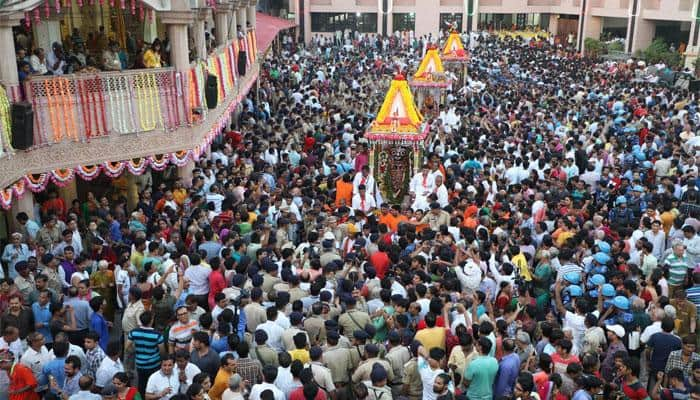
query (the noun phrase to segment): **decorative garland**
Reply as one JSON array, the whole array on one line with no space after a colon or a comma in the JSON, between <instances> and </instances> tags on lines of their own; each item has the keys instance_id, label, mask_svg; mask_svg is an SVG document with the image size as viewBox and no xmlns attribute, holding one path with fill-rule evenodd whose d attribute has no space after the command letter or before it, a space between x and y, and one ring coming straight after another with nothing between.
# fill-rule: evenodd
<instances>
[{"instance_id":1,"label":"decorative garland","mask_svg":"<svg viewBox=\"0 0 700 400\"><path fill-rule=\"evenodd\" d=\"M36 193L44 191L50 180L48 173L43 173L39 174L29 174L24 176L24 180L26 185L32 192Z\"/></svg>"},{"instance_id":2,"label":"decorative garland","mask_svg":"<svg viewBox=\"0 0 700 400\"><path fill-rule=\"evenodd\" d=\"M113 162L105 162L103 165L103 170L106 175L111 178L116 178L121 175L124 170L126 166L124 162L118 161Z\"/></svg>"},{"instance_id":3,"label":"decorative garland","mask_svg":"<svg viewBox=\"0 0 700 400\"><path fill-rule=\"evenodd\" d=\"M166 169L170 158L168 154L163 154L159 155L155 155L148 158L149 163L152 169L156 171L162 171Z\"/></svg>"},{"instance_id":4,"label":"decorative garland","mask_svg":"<svg viewBox=\"0 0 700 400\"><path fill-rule=\"evenodd\" d=\"M12 189L15 196L20 197L21 197L25 194L26 190L26 185L24 180L22 179L21 179L17 181L12 185Z\"/></svg>"},{"instance_id":5,"label":"decorative garland","mask_svg":"<svg viewBox=\"0 0 700 400\"><path fill-rule=\"evenodd\" d=\"M10 103L6 91L3 87L0 91L0 133L2 140L2 147L5 151L10 152L14 151L11 141L11 131L12 127L10 109Z\"/></svg>"},{"instance_id":6,"label":"decorative garland","mask_svg":"<svg viewBox=\"0 0 700 400\"><path fill-rule=\"evenodd\" d=\"M175 152L171 154L171 160L176 166L181 167L185 166L190 160L192 156L192 150L184 150L176 152Z\"/></svg>"},{"instance_id":7,"label":"decorative garland","mask_svg":"<svg viewBox=\"0 0 700 400\"><path fill-rule=\"evenodd\" d=\"M147 158L143 157L142 158L134 159L126 161L125 164L129 172L135 175L141 175L147 170L148 164Z\"/></svg>"},{"instance_id":8,"label":"decorative garland","mask_svg":"<svg viewBox=\"0 0 700 400\"><path fill-rule=\"evenodd\" d=\"M74 179L74 170L69 168L64 169L58 169L51 171L51 179L56 185L60 187L64 187Z\"/></svg>"},{"instance_id":9,"label":"decorative garland","mask_svg":"<svg viewBox=\"0 0 700 400\"><path fill-rule=\"evenodd\" d=\"M135 76L135 85L137 93L137 103L139 114L139 120L141 131L150 131L156 129L159 123L163 127L162 115L160 111L160 97L158 91L155 75L151 73L142 73Z\"/></svg>"},{"instance_id":10,"label":"decorative garland","mask_svg":"<svg viewBox=\"0 0 700 400\"><path fill-rule=\"evenodd\" d=\"M87 181L91 181L98 177L101 171L101 165L92 165L90 166L79 166L75 168L75 173L82 179Z\"/></svg>"},{"instance_id":11,"label":"decorative garland","mask_svg":"<svg viewBox=\"0 0 700 400\"><path fill-rule=\"evenodd\" d=\"M7 188L0 191L0 206L4 209L8 209L11 207L13 191L12 188Z\"/></svg>"}]
</instances>

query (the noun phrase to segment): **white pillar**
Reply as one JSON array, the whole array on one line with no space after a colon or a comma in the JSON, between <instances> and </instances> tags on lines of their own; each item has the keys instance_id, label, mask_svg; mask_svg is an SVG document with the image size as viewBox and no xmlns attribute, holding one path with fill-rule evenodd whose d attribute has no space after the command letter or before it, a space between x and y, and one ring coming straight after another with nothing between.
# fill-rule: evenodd
<instances>
[{"instance_id":1,"label":"white pillar","mask_svg":"<svg viewBox=\"0 0 700 400\"><path fill-rule=\"evenodd\" d=\"M20 198L13 196L13 200L11 206L10 214L13 218L8 221L11 227L11 232L17 231L17 222L14 216L21 212L26 213L30 220L35 220L34 205L34 196L32 192L27 189L22 197Z\"/></svg>"},{"instance_id":2,"label":"white pillar","mask_svg":"<svg viewBox=\"0 0 700 400\"><path fill-rule=\"evenodd\" d=\"M11 14L0 17L0 56L0 81L5 87L7 91L8 97L11 102L19 100L20 95L19 88L19 83L13 33L12 28L20 24L20 20L24 16L21 14Z\"/></svg>"},{"instance_id":3,"label":"white pillar","mask_svg":"<svg viewBox=\"0 0 700 400\"><path fill-rule=\"evenodd\" d=\"M227 43L228 38L229 24L228 26L230 9L227 7L221 7L224 5L219 5L214 13L215 21L215 38L217 46L223 45Z\"/></svg>"},{"instance_id":4,"label":"white pillar","mask_svg":"<svg viewBox=\"0 0 700 400\"><path fill-rule=\"evenodd\" d=\"M197 14L193 26L193 36L195 48L195 53L197 56L197 58L204 60L207 56L205 38L205 22L207 18L209 9L201 9Z\"/></svg>"},{"instance_id":5,"label":"white pillar","mask_svg":"<svg viewBox=\"0 0 700 400\"><path fill-rule=\"evenodd\" d=\"M236 38L237 32L237 26L238 22L237 13L234 8L230 13L230 22L228 34L228 40L230 41Z\"/></svg>"},{"instance_id":6,"label":"white pillar","mask_svg":"<svg viewBox=\"0 0 700 400\"><path fill-rule=\"evenodd\" d=\"M248 5L247 10L247 20L250 24L253 29L256 27L256 7L253 3L252 5Z\"/></svg>"},{"instance_id":7,"label":"white pillar","mask_svg":"<svg viewBox=\"0 0 700 400\"><path fill-rule=\"evenodd\" d=\"M240 24L241 30L245 35L247 32L247 12L246 7L242 7L237 10L237 15L238 20L237 22L239 26Z\"/></svg>"},{"instance_id":8,"label":"white pillar","mask_svg":"<svg viewBox=\"0 0 700 400\"><path fill-rule=\"evenodd\" d=\"M188 83L190 66L189 55L188 26L194 23L195 18L194 13L190 10L188 5L177 4L181 7L175 8L175 1L173 1L175 11L170 11L161 13L161 21L166 25L169 39L171 44L170 62L177 72L182 74L183 87L188 88ZM189 91L183 90L184 101L176 103L179 110L178 114L182 120L189 111L185 105L189 104Z\"/></svg>"}]
</instances>

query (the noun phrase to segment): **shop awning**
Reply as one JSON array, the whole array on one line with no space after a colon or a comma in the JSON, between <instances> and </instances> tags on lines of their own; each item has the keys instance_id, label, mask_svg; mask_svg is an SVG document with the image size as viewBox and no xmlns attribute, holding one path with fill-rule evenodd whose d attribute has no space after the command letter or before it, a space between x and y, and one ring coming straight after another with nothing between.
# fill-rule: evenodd
<instances>
[{"instance_id":1,"label":"shop awning","mask_svg":"<svg viewBox=\"0 0 700 400\"><path fill-rule=\"evenodd\" d=\"M261 13L256 13L256 30L255 28L258 50L261 51L265 51L271 44L279 32L296 26L297 24L293 21L280 18Z\"/></svg>"}]
</instances>

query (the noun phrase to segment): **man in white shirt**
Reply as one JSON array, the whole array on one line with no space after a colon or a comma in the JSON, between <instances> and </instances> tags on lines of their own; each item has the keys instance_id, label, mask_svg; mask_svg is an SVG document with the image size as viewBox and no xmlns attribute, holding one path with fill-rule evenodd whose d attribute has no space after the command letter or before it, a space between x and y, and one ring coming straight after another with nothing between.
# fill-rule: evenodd
<instances>
[{"instance_id":1,"label":"man in white shirt","mask_svg":"<svg viewBox=\"0 0 700 400\"><path fill-rule=\"evenodd\" d=\"M353 194L358 194L359 192L360 185L364 185L366 189L369 196L373 198L375 197L375 193L376 183L373 177L370 173L370 169L368 165L364 165L361 170L361 171L356 174L353 180Z\"/></svg>"},{"instance_id":2,"label":"man in white shirt","mask_svg":"<svg viewBox=\"0 0 700 400\"><path fill-rule=\"evenodd\" d=\"M19 331L17 327L12 326L8 326L4 328L3 334L0 338L0 349L6 349L10 350L14 354L15 362L19 361L21 356L23 352L23 346L21 341L19 338Z\"/></svg>"},{"instance_id":3,"label":"man in white shirt","mask_svg":"<svg viewBox=\"0 0 700 400\"><path fill-rule=\"evenodd\" d=\"M192 254L190 257L191 266L185 271L185 277L190 281L190 291L195 297L199 305L204 308L208 308L209 278L211 272L211 268L205 265L201 265L201 259L198 254Z\"/></svg>"},{"instance_id":4,"label":"man in white shirt","mask_svg":"<svg viewBox=\"0 0 700 400\"><path fill-rule=\"evenodd\" d=\"M265 331L268 336L267 344L273 349L278 352L284 352L285 350L282 340L282 336L285 330L276 320L277 320L279 314L276 306L270 306L266 310L267 321L258 325L256 329Z\"/></svg>"},{"instance_id":5,"label":"man in white shirt","mask_svg":"<svg viewBox=\"0 0 700 400\"><path fill-rule=\"evenodd\" d=\"M352 203L352 208L355 210L359 210L365 213L375 208L376 208L376 203L375 198L368 194L365 185L360 184L359 188L359 192L353 196Z\"/></svg>"},{"instance_id":6,"label":"man in white shirt","mask_svg":"<svg viewBox=\"0 0 700 400\"><path fill-rule=\"evenodd\" d=\"M442 174L434 175L435 183L435 187L434 192L437 197L437 201L440 205L441 208L443 208L449 204L448 196L448 192L446 187L443 183L443 178Z\"/></svg>"},{"instance_id":7,"label":"man in white shirt","mask_svg":"<svg viewBox=\"0 0 700 400\"><path fill-rule=\"evenodd\" d=\"M200 368L196 365L190 362L190 354L187 350L181 349L176 351L175 356L175 365L173 373L177 376L180 384L179 393L186 393L188 388L192 383L195 376L201 372Z\"/></svg>"},{"instance_id":8,"label":"man in white shirt","mask_svg":"<svg viewBox=\"0 0 700 400\"><path fill-rule=\"evenodd\" d=\"M250 391L249 400L260 400L260 394L266 390L269 390L273 392L275 400L285 400L285 395L275 384L275 380L277 377L277 367L270 365L266 365L263 369L263 374L264 382L262 383L253 385Z\"/></svg>"},{"instance_id":9,"label":"man in white shirt","mask_svg":"<svg viewBox=\"0 0 700 400\"><path fill-rule=\"evenodd\" d=\"M44 345L44 336L38 332L32 332L27 337L28 348L20 358L20 363L30 368L38 382L42 374L42 369L47 363L53 359ZM38 386L35 391L38 392L47 388Z\"/></svg>"},{"instance_id":10,"label":"man in white shirt","mask_svg":"<svg viewBox=\"0 0 700 400\"><path fill-rule=\"evenodd\" d=\"M428 195L433 192L435 185L434 176L430 172L428 166L424 165L421 172L415 175L411 180L409 187L410 194L414 199L412 206L413 210L420 209L427 209L429 204L427 198Z\"/></svg>"},{"instance_id":11,"label":"man in white shirt","mask_svg":"<svg viewBox=\"0 0 700 400\"><path fill-rule=\"evenodd\" d=\"M117 372L124 372L124 367L119 357L121 352L120 346L118 342L109 342L106 351L106 356L102 361L95 375L95 386L100 389L112 383L112 379Z\"/></svg>"},{"instance_id":12,"label":"man in white shirt","mask_svg":"<svg viewBox=\"0 0 700 400\"><path fill-rule=\"evenodd\" d=\"M319 346L315 346L310 349L310 356L311 362L310 367L316 384L322 388L326 392L331 392L335 391L335 387L330 370L325 366L323 364L323 350Z\"/></svg>"},{"instance_id":13,"label":"man in white shirt","mask_svg":"<svg viewBox=\"0 0 700 400\"><path fill-rule=\"evenodd\" d=\"M179 392L180 382L177 375L174 372L175 359L173 355L169 354L161 360L161 369L149 377L146 387L146 399L152 399L167 400Z\"/></svg>"}]
</instances>

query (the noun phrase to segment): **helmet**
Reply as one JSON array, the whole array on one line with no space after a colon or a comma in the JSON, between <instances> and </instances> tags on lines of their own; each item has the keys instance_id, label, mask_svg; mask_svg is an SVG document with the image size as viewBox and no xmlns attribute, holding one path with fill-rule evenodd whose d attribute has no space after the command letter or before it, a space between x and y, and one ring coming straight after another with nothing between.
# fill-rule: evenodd
<instances>
[{"instance_id":1,"label":"helmet","mask_svg":"<svg viewBox=\"0 0 700 400\"><path fill-rule=\"evenodd\" d=\"M597 245L600 251L604 253L609 253L611 249L611 248L610 244L604 241L600 241L602 242L597 243Z\"/></svg>"},{"instance_id":2,"label":"helmet","mask_svg":"<svg viewBox=\"0 0 700 400\"><path fill-rule=\"evenodd\" d=\"M564 275L564 279L568 282L574 285L576 285L580 283L580 274L576 272L569 272Z\"/></svg>"},{"instance_id":3,"label":"helmet","mask_svg":"<svg viewBox=\"0 0 700 400\"><path fill-rule=\"evenodd\" d=\"M603 252L598 252L593 257L596 262L603 265L608 263L611 259L609 255Z\"/></svg>"},{"instance_id":4,"label":"helmet","mask_svg":"<svg viewBox=\"0 0 700 400\"><path fill-rule=\"evenodd\" d=\"M589 280L590 283L596 287L605 283L606 281L605 277L603 275L599 274L594 274Z\"/></svg>"},{"instance_id":5,"label":"helmet","mask_svg":"<svg viewBox=\"0 0 700 400\"><path fill-rule=\"evenodd\" d=\"M603 285L602 290L602 295L605 297L611 297L615 296L616 292L615 288L611 284L607 283Z\"/></svg>"},{"instance_id":6,"label":"helmet","mask_svg":"<svg viewBox=\"0 0 700 400\"><path fill-rule=\"evenodd\" d=\"M618 205L622 204L626 204L627 202L627 200L625 196L618 196L616 199L615 203Z\"/></svg>"},{"instance_id":7,"label":"helmet","mask_svg":"<svg viewBox=\"0 0 700 400\"><path fill-rule=\"evenodd\" d=\"M623 296L616 296L613 300L613 305L617 308L623 310L628 310L629 308L629 299Z\"/></svg>"},{"instance_id":8,"label":"helmet","mask_svg":"<svg viewBox=\"0 0 700 400\"><path fill-rule=\"evenodd\" d=\"M571 285L567 288L569 292L569 294L573 297L579 297L583 295L583 291L580 286L576 285Z\"/></svg>"}]
</instances>

